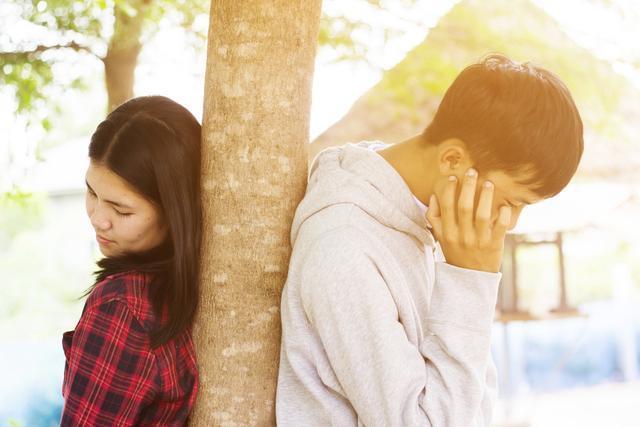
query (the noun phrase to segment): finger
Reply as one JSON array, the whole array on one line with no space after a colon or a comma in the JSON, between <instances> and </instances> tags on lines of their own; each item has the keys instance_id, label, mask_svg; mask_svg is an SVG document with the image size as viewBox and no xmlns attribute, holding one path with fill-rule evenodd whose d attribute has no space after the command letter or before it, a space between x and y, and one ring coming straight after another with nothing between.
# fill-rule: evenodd
<instances>
[{"instance_id":1,"label":"finger","mask_svg":"<svg viewBox=\"0 0 640 427\"><path fill-rule=\"evenodd\" d=\"M494 187L493 183L489 181L485 181L482 185L475 217L475 228L477 235L479 244L484 247L489 245L491 240L491 214L493 203Z\"/></svg>"},{"instance_id":2,"label":"finger","mask_svg":"<svg viewBox=\"0 0 640 427\"><path fill-rule=\"evenodd\" d=\"M438 241L442 235L442 222L440 214L440 208L436 196L432 195L428 206L427 215L427 220L430 225L433 233Z\"/></svg>"},{"instance_id":3,"label":"finger","mask_svg":"<svg viewBox=\"0 0 640 427\"><path fill-rule=\"evenodd\" d=\"M443 194L440 200L440 211L442 220L443 238L448 241L456 241L457 237L458 229L456 215L456 205L455 201L457 188L457 178L453 175L448 178L448 182L445 187Z\"/></svg>"},{"instance_id":4,"label":"finger","mask_svg":"<svg viewBox=\"0 0 640 427\"><path fill-rule=\"evenodd\" d=\"M503 242L507 230L511 220L511 208L507 206L502 206L500 209L498 218L496 224L493 229L493 239L494 243L499 242Z\"/></svg>"},{"instance_id":5,"label":"finger","mask_svg":"<svg viewBox=\"0 0 640 427\"><path fill-rule=\"evenodd\" d=\"M470 247L474 245L476 240L475 231L473 221L473 211L475 199L477 176L477 172L472 167L466 172L461 185L461 189L458 201L458 224L462 241L465 246Z\"/></svg>"}]
</instances>

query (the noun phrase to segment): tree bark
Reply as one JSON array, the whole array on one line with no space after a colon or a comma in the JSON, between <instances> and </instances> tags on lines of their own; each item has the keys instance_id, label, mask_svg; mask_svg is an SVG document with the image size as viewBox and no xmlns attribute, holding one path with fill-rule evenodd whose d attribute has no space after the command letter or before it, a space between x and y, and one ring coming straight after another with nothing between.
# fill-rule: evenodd
<instances>
[{"instance_id":1,"label":"tree bark","mask_svg":"<svg viewBox=\"0 0 640 427\"><path fill-rule=\"evenodd\" d=\"M204 212L203 248L201 274L201 302L194 329L201 384L195 409L191 417L191 426L275 425L274 403L281 332L279 310L281 290L286 278L290 253L289 231L294 212L304 193L307 175L307 151L312 78L322 0L268 0L257 2L241 2L234 0L212 1L209 27L203 129L202 193Z\"/></svg>"},{"instance_id":2,"label":"tree bark","mask_svg":"<svg viewBox=\"0 0 640 427\"><path fill-rule=\"evenodd\" d=\"M115 16L114 32L109 43L107 53L103 60L105 72L105 80L108 98L108 112L112 111L119 105L135 95L133 91L135 72L139 54L142 48L141 37L145 18L150 0L130 0L125 10L116 4L114 12Z\"/></svg>"}]
</instances>

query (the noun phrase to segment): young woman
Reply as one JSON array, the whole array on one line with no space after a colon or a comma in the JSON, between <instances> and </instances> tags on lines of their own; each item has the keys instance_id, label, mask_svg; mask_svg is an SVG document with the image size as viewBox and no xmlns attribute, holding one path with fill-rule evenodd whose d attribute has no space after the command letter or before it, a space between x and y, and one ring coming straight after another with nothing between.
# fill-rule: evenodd
<instances>
[{"instance_id":1,"label":"young woman","mask_svg":"<svg viewBox=\"0 0 640 427\"><path fill-rule=\"evenodd\" d=\"M75 330L64 334L63 343L66 359L63 387L64 404L61 426L184 425L195 401L198 384L195 354L190 330L198 302L198 271L201 225L201 211L199 189L201 127L195 118L183 107L167 98L152 96L133 99L118 107L100 124L92 137L89 149L90 164L86 174L86 209L104 258L98 262L97 280L89 291L83 312Z\"/></svg>"}]
</instances>

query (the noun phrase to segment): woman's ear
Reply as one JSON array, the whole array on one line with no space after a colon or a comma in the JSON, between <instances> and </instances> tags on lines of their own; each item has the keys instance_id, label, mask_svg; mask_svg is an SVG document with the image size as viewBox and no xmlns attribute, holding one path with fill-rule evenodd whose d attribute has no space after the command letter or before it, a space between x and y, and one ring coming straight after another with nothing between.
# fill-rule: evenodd
<instances>
[{"instance_id":1,"label":"woman's ear","mask_svg":"<svg viewBox=\"0 0 640 427\"><path fill-rule=\"evenodd\" d=\"M438 164L440 175L454 175L458 176L466 172L467 169L472 166L471 164L469 155L464 142L458 139L448 139L439 144L438 149Z\"/></svg>"}]
</instances>

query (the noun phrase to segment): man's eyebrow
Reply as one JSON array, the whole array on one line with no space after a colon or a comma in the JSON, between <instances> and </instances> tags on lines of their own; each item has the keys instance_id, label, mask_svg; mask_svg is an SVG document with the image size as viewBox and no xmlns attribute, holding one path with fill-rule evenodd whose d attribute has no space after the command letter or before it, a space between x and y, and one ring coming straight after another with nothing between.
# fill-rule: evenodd
<instances>
[{"instance_id":1,"label":"man's eyebrow","mask_svg":"<svg viewBox=\"0 0 640 427\"><path fill-rule=\"evenodd\" d=\"M114 206L124 209L133 209L131 206L125 205L114 201L108 200L105 199L104 201ZM87 187L91 192L95 194L95 192L85 179L85 183Z\"/></svg>"}]
</instances>

